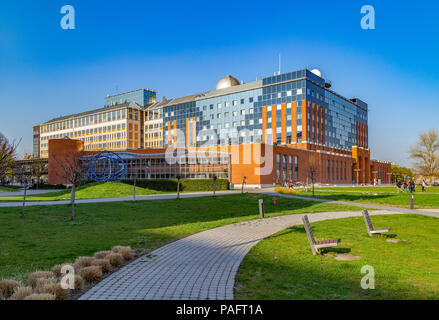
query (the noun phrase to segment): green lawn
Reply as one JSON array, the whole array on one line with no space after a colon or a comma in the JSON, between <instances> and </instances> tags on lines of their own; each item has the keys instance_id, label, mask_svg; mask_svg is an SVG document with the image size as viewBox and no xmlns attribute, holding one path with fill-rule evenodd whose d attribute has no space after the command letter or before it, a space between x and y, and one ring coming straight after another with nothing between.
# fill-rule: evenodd
<instances>
[{"instance_id":1,"label":"green lawn","mask_svg":"<svg viewBox=\"0 0 439 320\"><path fill-rule=\"evenodd\" d=\"M397 191L396 186L354 186L332 187L327 187L323 186L325 187L321 187L315 188L322 191L337 191L360 192L373 192L378 193L382 192L389 193L396 193ZM427 187L426 189L428 193L435 193L439 194L439 187ZM416 186L416 192L420 192L422 191L422 187L418 186Z\"/></svg>"},{"instance_id":2,"label":"green lawn","mask_svg":"<svg viewBox=\"0 0 439 320\"><path fill-rule=\"evenodd\" d=\"M385 236L368 237L362 217L318 222L311 224L317 240L342 238L337 248L325 249L324 256L313 256L303 226L292 227L262 241L252 248L241 264L236 280L235 299L439 299L439 271L437 260L439 253L439 219L420 215L392 215L388 216L371 216L375 228L386 227L392 228L390 235L408 242L388 243ZM373 266L375 273L375 290L365 290L360 287L360 281L364 275L359 272L364 265ZM362 258L356 261L338 261L332 258L337 252L351 254Z\"/></svg>"},{"instance_id":3,"label":"green lawn","mask_svg":"<svg viewBox=\"0 0 439 320\"><path fill-rule=\"evenodd\" d=\"M15 186L6 186L0 185L0 190L3 191L9 191L7 192L14 191L19 191L17 190L21 187Z\"/></svg>"},{"instance_id":4,"label":"green lawn","mask_svg":"<svg viewBox=\"0 0 439 320\"><path fill-rule=\"evenodd\" d=\"M130 245L134 248L144 248L148 251L180 238L208 229L240 221L258 218L258 199L264 198L266 216L328 211L361 210L357 207L283 198L279 198L275 207L271 201L271 197L253 194L235 194L226 196L163 200L137 201L77 205L75 222L70 220L70 206L66 205L26 207L26 218L20 218L21 208L0 208L0 278L8 278L23 279L29 273L38 269L48 269L56 264L72 261L79 256L90 255L97 251L106 250L115 245Z\"/></svg>"},{"instance_id":5,"label":"green lawn","mask_svg":"<svg viewBox=\"0 0 439 320\"><path fill-rule=\"evenodd\" d=\"M119 182L112 182L100 183L94 182L96 183L90 183L77 188L76 193L76 199L82 199L101 198L114 197L133 196L133 186ZM61 191L51 192L38 195L31 195L26 198L29 201L41 201L64 200L70 200L71 189L67 189ZM147 195L169 193L171 192L166 192L137 187L136 188L136 195ZM21 194L20 196L0 197L0 202L22 201L23 197Z\"/></svg>"},{"instance_id":6,"label":"green lawn","mask_svg":"<svg viewBox=\"0 0 439 320\"><path fill-rule=\"evenodd\" d=\"M439 194L435 194L427 192L404 193L388 192L349 192L343 191L337 192L333 191L329 192L318 189L315 189L315 196L319 198L335 200L349 201L366 203L370 203L382 205L386 205L409 208L410 206L410 199L413 194L414 200L415 208L439 208ZM299 196L312 196L312 191L299 191Z\"/></svg>"}]
</instances>

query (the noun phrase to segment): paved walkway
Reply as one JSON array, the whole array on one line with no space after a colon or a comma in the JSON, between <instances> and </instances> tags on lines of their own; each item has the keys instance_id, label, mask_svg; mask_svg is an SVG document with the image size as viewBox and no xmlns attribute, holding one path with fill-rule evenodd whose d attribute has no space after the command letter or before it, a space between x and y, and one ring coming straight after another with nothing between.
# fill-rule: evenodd
<instances>
[{"instance_id":1,"label":"paved walkway","mask_svg":"<svg viewBox=\"0 0 439 320\"><path fill-rule=\"evenodd\" d=\"M94 199L80 199L75 201L75 204L92 203L120 202L133 200L132 196L125 197L100 198ZM152 200L171 199L175 199L178 194L174 193L172 194L160 194L152 195L136 196L136 200ZM32 201L26 202L26 206L38 206L55 205L70 204L70 200L58 200L54 201ZM186 198L201 197L212 196L213 192L211 191L207 192L181 193L180 196L182 198ZM0 202L0 207L22 207L22 202ZM231 190L229 191L216 191L216 196L241 193L241 190Z\"/></svg>"},{"instance_id":2,"label":"paved walkway","mask_svg":"<svg viewBox=\"0 0 439 320\"><path fill-rule=\"evenodd\" d=\"M261 240L273 234L292 226L302 224L302 214L297 214L249 221L224 226L202 232L171 243L155 250L148 256L141 257L106 278L79 298L81 300L136 300L157 299L164 300L175 299L179 300L220 299L234 299L233 294L235 279L240 263L251 248ZM361 211L349 212L331 212L317 213L309 215L310 222L342 218L361 216ZM387 214L398 214L398 212L386 211L371 211L370 215Z\"/></svg>"},{"instance_id":3,"label":"paved walkway","mask_svg":"<svg viewBox=\"0 0 439 320\"><path fill-rule=\"evenodd\" d=\"M439 217L439 209L417 209L403 208L391 206L378 205L374 204L353 202L345 201L333 200L317 198L299 196L276 193L271 191L260 191L258 193L273 196L278 196L295 199L306 200L310 201L331 203L336 204L340 204L354 206L379 210L385 210L392 211L400 213L412 213L426 215L435 217Z\"/></svg>"},{"instance_id":4,"label":"paved walkway","mask_svg":"<svg viewBox=\"0 0 439 320\"><path fill-rule=\"evenodd\" d=\"M36 195L54 192L61 191L61 189L38 189L36 190L32 189L28 189L26 192L27 196L32 195ZM24 189L20 189L16 191L8 191L0 190L0 198L3 197L18 196L22 196L24 191L22 190Z\"/></svg>"}]
</instances>

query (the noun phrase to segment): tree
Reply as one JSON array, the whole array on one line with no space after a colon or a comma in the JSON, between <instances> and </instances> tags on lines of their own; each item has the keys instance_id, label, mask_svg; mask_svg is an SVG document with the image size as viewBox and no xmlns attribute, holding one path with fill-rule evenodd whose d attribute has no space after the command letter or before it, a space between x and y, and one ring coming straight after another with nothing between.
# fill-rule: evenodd
<instances>
[{"instance_id":1,"label":"tree","mask_svg":"<svg viewBox=\"0 0 439 320\"><path fill-rule=\"evenodd\" d=\"M0 133L0 180L4 180L6 176L11 174L14 167L15 159L15 153L18 146L21 140L17 142L14 140L11 144L8 140L4 135Z\"/></svg>"},{"instance_id":2,"label":"tree","mask_svg":"<svg viewBox=\"0 0 439 320\"><path fill-rule=\"evenodd\" d=\"M411 146L409 152L409 157L415 161L415 168L421 176L427 177L431 179L439 174L439 136L437 130L431 128L428 132L420 134L418 142L415 146Z\"/></svg>"},{"instance_id":3,"label":"tree","mask_svg":"<svg viewBox=\"0 0 439 320\"><path fill-rule=\"evenodd\" d=\"M392 164L391 167L391 173L395 183L397 181L401 181L405 180L404 177L414 177L414 174L411 169L401 166L400 166L396 164Z\"/></svg>"},{"instance_id":4,"label":"tree","mask_svg":"<svg viewBox=\"0 0 439 320\"><path fill-rule=\"evenodd\" d=\"M308 169L309 177L311 178L312 186L312 195L314 198L314 186L318 172L318 164L316 160L310 160L308 167Z\"/></svg>"},{"instance_id":5,"label":"tree","mask_svg":"<svg viewBox=\"0 0 439 320\"><path fill-rule=\"evenodd\" d=\"M66 157L61 159L55 156L54 155L54 159L61 168L59 175L66 183L72 185L71 194L71 203L72 207L71 220L74 220L75 216L75 196L76 188L80 183L85 173L85 168L79 158L84 154L81 152L77 151L71 153Z\"/></svg>"},{"instance_id":6,"label":"tree","mask_svg":"<svg viewBox=\"0 0 439 320\"><path fill-rule=\"evenodd\" d=\"M24 158L26 160L32 160L30 164L29 165L29 169L31 177L36 179L37 188L39 187L39 183L41 179L42 176L48 172L48 168L47 161L43 159L38 158L34 158L32 154L25 153Z\"/></svg>"}]
</instances>

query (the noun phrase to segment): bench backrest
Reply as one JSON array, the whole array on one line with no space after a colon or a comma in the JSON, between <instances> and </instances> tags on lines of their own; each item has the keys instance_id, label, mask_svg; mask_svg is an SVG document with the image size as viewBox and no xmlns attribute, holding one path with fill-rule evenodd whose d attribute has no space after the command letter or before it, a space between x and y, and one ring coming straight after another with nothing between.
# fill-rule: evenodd
<instances>
[{"instance_id":1,"label":"bench backrest","mask_svg":"<svg viewBox=\"0 0 439 320\"><path fill-rule=\"evenodd\" d=\"M307 215L304 215L303 218L302 218L306 233L307 233L308 239L312 247L315 243L315 240L313 234L309 221Z\"/></svg>"},{"instance_id":2,"label":"bench backrest","mask_svg":"<svg viewBox=\"0 0 439 320\"><path fill-rule=\"evenodd\" d=\"M368 230L368 232L374 230L373 226L371 221L367 210L363 210L363 216L366 226Z\"/></svg>"}]
</instances>

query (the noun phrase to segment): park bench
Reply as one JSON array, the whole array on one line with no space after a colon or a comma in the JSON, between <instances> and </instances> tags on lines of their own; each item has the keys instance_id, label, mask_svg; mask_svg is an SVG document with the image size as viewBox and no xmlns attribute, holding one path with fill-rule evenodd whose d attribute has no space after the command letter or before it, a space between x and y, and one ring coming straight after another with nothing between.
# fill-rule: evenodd
<instances>
[{"instance_id":1,"label":"park bench","mask_svg":"<svg viewBox=\"0 0 439 320\"><path fill-rule=\"evenodd\" d=\"M391 228L374 229L367 210L363 210L363 216L369 236L371 236L374 234L379 234L388 232L390 229Z\"/></svg>"},{"instance_id":2,"label":"park bench","mask_svg":"<svg viewBox=\"0 0 439 320\"><path fill-rule=\"evenodd\" d=\"M315 241L313 234L307 215L304 215L302 219L308 238L312 251L313 255L315 255L319 252L320 254L319 249L323 248L334 247L338 245L338 241L337 239L333 240Z\"/></svg>"}]
</instances>

